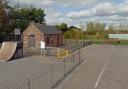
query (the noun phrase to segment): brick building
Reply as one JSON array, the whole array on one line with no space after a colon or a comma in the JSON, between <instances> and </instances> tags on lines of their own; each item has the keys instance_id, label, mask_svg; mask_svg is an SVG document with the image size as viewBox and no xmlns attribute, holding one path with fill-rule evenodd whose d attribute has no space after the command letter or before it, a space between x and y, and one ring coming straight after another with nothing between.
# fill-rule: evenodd
<instances>
[{"instance_id":1,"label":"brick building","mask_svg":"<svg viewBox=\"0 0 128 89\"><path fill-rule=\"evenodd\" d=\"M24 47L34 47L39 48L41 43L41 41L45 41L46 46L49 47L57 47L63 45L63 36L62 32L55 28L55 27L44 24L35 23L31 23L25 30L23 33L23 41Z\"/></svg>"}]
</instances>

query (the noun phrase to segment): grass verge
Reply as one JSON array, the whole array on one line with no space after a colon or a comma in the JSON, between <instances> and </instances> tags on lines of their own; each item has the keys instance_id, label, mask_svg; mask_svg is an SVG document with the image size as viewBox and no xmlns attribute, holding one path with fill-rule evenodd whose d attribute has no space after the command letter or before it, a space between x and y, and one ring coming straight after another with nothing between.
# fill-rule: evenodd
<instances>
[{"instance_id":1,"label":"grass verge","mask_svg":"<svg viewBox=\"0 0 128 89\"><path fill-rule=\"evenodd\" d=\"M107 44L120 45L128 45L128 40L92 40L93 44Z\"/></svg>"}]
</instances>

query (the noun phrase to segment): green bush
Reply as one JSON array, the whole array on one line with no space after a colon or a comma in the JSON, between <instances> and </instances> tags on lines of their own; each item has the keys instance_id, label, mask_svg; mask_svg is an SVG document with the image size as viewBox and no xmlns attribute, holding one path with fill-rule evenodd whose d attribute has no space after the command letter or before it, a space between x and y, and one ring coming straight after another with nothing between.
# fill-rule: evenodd
<instances>
[{"instance_id":1,"label":"green bush","mask_svg":"<svg viewBox=\"0 0 128 89\"><path fill-rule=\"evenodd\" d=\"M74 30L70 30L64 33L64 38L67 39L78 39L78 40L86 38L83 34L83 32L79 30L73 29Z\"/></svg>"}]
</instances>

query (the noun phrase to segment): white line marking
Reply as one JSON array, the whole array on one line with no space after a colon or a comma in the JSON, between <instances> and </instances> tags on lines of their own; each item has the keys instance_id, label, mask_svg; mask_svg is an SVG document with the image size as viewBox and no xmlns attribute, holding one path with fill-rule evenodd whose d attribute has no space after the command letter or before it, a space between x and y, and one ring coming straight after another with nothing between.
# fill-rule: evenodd
<instances>
[{"instance_id":1,"label":"white line marking","mask_svg":"<svg viewBox=\"0 0 128 89\"><path fill-rule=\"evenodd\" d=\"M95 84L94 88L97 88L98 85L102 75L103 75L104 72L109 61L112 55L114 47L113 46L112 44L112 51L110 56L107 60L98 78L98 79Z\"/></svg>"}]
</instances>

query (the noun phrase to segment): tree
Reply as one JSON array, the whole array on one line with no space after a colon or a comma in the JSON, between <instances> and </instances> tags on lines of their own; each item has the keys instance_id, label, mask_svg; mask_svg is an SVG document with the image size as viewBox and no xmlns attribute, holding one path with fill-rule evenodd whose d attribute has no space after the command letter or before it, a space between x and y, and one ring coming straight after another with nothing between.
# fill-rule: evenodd
<instances>
[{"instance_id":1,"label":"tree","mask_svg":"<svg viewBox=\"0 0 128 89\"><path fill-rule=\"evenodd\" d=\"M7 11L9 11L8 1L6 0L0 0L0 42L2 42L4 37L8 31L7 32L8 22L9 22L8 19Z\"/></svg>"},{"instance_id":2,"label":"tree","mask_svg":"<svg viewBox=\"0 0 128 89\"><path fill-rule=\"evenodd\" d=\"M95 39L108 39L108 36L107 32L96 32L96 35L94 35Z\"/></svg>"},{"instance_id":3,"label":"tree","mask_svg":"<svg viewBox=\"0 0 128 89\"><path fill-rule=\"evenodd\" d=\"M83 32L81 30L75 29L71 29L67 31L64 33L65 40L66 39L75 39L79 40L83 39Z\"/></svg>"},{"instance_id":4,"label":"tree","mask_svg":"<svg viewBox=\"0 0 128 89\"><path fill-rule=\"evenodd\" d=\"M5 24L7 23L7 13L6 12L8 8L8 1L6 0L0 0L0 27L1 27Z\"/></svg>"},{"instance_id":5,"label":"tree","mask_svg":"<svg viewBox=\"0 0 128 89\"><path fill-rule=\"evenodd\" d=\"M106 28L106 24L105 23L97 22L88 22L87 24L87 28L86 35L89 35L90 38L95 39L104 39L108 38L108 35L105 29Z\"/></svg>"},{"instance_id":6,"label":"tree","mask_svg":"<svg viewBox=\"0 0 128 89\"><path fill-rule=\"evenodd\" d=\"M68 27L66 23L62 23L61 25L60 23L60 27L63 33L65 33L68 29Z\"/></svg>"},{"instance_id":7,"label":"tree","mask_svg":"<svg viewBox=\"0 0 128 89\"><path fill-rule=\"evenodd\" d=\"M107 30L109 34L111 34L115 33L114 28L114 26L113 25L109 25L108 29Z\"/></svg>"},{"instance_id":8,"label":"tree","mask_svg":"<svg viewBox=\"0 0 128 89\"><path fill-rule=\"evenodd\" d=\"M58 30L62 31L60 25L55 25L55 26Z\"/></svg>"},{"instance_id":9,"label":"tree","mask_svg":"<svg viewBox=\"0 0 128 89\"><path fill-rule=\"evenodd\" d=\"M82 30L74 26L70 26L69 28L70 30L73 29L78 30Z\"/></svg>"},{"instance_id":10,"label":"tree","mask_svg":"<svg viewBox=\"0 0 128 89\"><path fill-rule=\"evenodd\" d=\"M45 22L44 16L45 18L44 10L35 8L22 8L20 9L12 8L10 12L9 13L10 18L12 26L13 26L13 30L15 28L20 28L23 32L24 30L28 25L30 22L42 23Z\"/></svg>"},{"instance_id":11,"label":"tree","mask_svg":"<svg viewBox=\"0 0 128 89\"><path fill-rule=\"evenodd\" d=\"M101 31L105 31L106 25L105 23L95 22L95 27L94 27L96 31L103 32Z\"/></svg>"},{"instance_id":12,"label":"tree","mask_svg":"<svg viewBox=\"0 0 128 89\"><path fill-rule=\"evenodd\" d=\"M67 24L66 23L62 23L59 25L55 25L55 26L58 30L62 31L63 34L67 31L69 30Z\"/></svg>"},{"instance_id":13,"label":"tree","mask_svg":"<svg viewBox=\"0 0 128 89\"><path fill-rule=\"evenodd\" d=\"M95 27L94 22L88 22L87 25L87 33L93 35L95 34L95 30L94 25Z\"/></svg>"}]
</instances>

